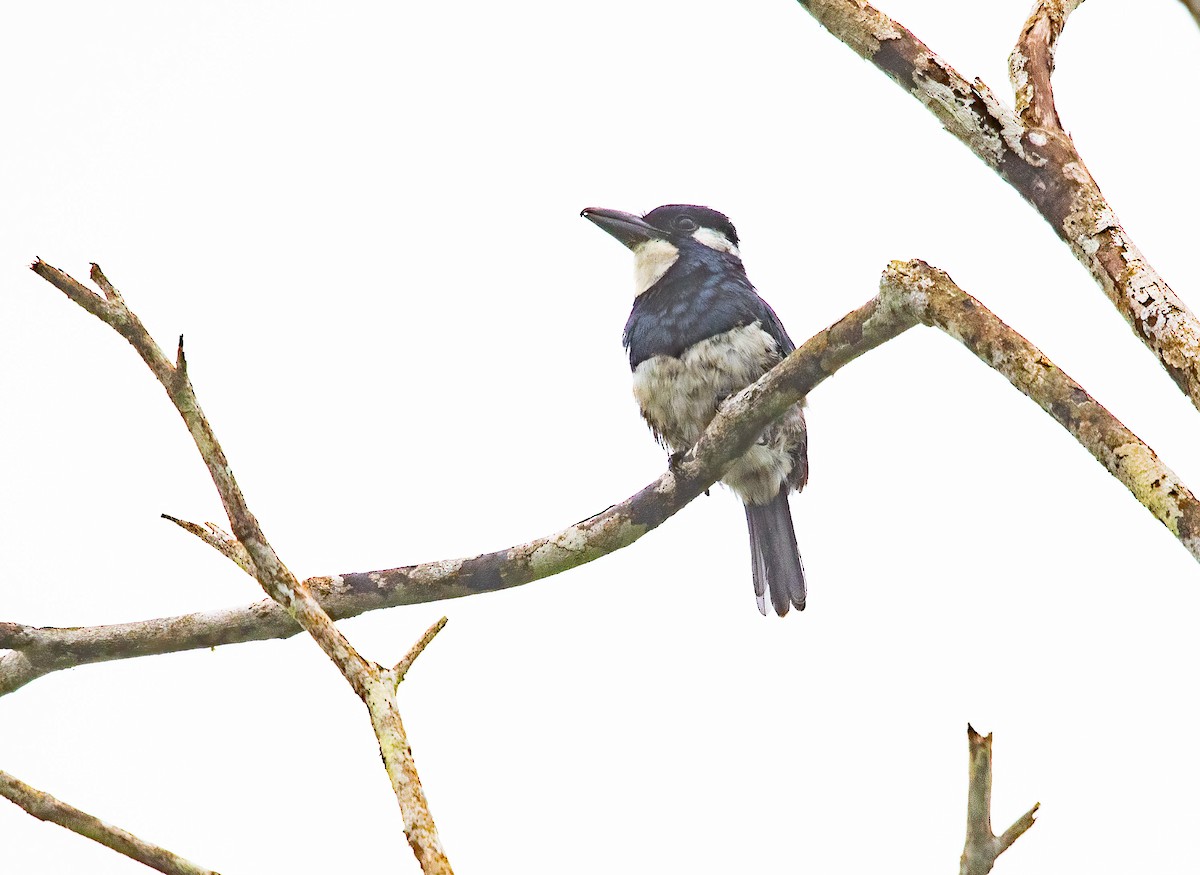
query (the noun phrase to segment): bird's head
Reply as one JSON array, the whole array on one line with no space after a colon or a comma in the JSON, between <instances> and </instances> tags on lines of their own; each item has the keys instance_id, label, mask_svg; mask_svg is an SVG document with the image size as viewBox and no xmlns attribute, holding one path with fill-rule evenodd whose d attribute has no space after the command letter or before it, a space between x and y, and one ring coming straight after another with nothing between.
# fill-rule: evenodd
<instances>
[{"instance_id":1,"label":"bird's head","mask_svg":"<svg viewBox=\"0 0 1200 875\"><path fill-rule=\"evenodd\" d=\"M683 254L712 250L740 259L737 233L732 223L724 214L705 206L673 204L658 207L641 216L621 211L602 208L586 208L580 214L617 239L634 253L636 290L639 295L655 284Z\"/></svg>"}]
</instances>

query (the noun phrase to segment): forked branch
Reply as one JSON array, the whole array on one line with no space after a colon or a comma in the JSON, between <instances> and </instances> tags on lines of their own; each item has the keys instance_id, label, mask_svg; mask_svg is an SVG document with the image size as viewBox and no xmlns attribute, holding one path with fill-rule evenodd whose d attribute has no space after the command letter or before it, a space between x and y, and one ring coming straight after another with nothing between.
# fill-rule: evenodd
<instances>
[{"instance_id":1,"label":"forked branch","mask_svg":"<svg viewBox=\"0 0 1200 875\"><path fill-rule=\"evenodd\" d=\"M93 263L90 276L104 295L98 295L71 277L39 260L32 268L66 294L73 301L119 332L138 352L167 393L189 431L219 493L236 540L236 546L215 526L206 528L174 520L252 574L269 596L316 641L368 708L386 768L401 810L405 835L425 874L453 872L439 841L396 704L397 674L365 660L342 634L303 581L297 580L273 549L251 511L233 475L231 466L199 404L188 374L182 336L178 341L174 363L168 359L98 266ZM434 632L421 640L426 644Z\"/></svg>"},{"instance_id":2,"label":"forked branch","mask_svg":"<svg viewBox=\"0 0 1200 875\"><path fill-rule=\"evenodd\" d=\"M1054 49L1068 16L1083 0L1040 0L1023 28L1009 63L1017 98L1017 110L1009 109L982 80L968 81L904 27L863 0L798 0L799 4L832 33L925 105L945 127L1019 192L1038 211L1097 281L1105 294L1194 405L1200 409L1200 322L1145 258L1118 221L1060 122L1050 86ZM1185 1L1194 12L1197 0Z\"/></svg>"},{"instance_id":3,"label":"forked branch","mask_svg":"<svg viewBox=\"0 0 1200 875\"><path fill-rule=\"evenodd\" d=\"M969 781L966 840L960 863L960 875L987 875L992 869L996 859L1035 823L1035 815L1041 803L1036 803L1000 836L993 835L991 821L992 766L992 735L982 736L968 724L969 758Z\"/></svg>"}]
</instances>

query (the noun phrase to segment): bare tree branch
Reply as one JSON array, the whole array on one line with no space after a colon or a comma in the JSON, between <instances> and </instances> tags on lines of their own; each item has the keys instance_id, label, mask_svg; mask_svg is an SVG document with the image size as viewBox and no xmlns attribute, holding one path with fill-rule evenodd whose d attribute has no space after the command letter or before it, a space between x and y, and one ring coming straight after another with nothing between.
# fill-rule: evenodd
<instances>
[{"instance_id":1,"label":"bare tree branch","mask_svg":"<svg viewBox=\"0 0 1200 875\"><path fill-rule=\"evenodd\" d=\"M397 686L402 681L416 659L448 623L448 618L443 616L426 630L423 636L415 643L401 660L390 670L394 678L394 682Z\"/></svg>"},{"instance_id":2,"label":"bare tree branch","mask_svg":"<svg viewBox=\"0 0 1200 875\"><path fill-rule=\"evenodd\" d=\"M999 837L993 835L991 821L992 760L992 735L982 736L968 724L969 756L969 783L966 840L960 863L960 875L987 875L993 868L996 858L1006 850L1035 823L1034 817L1041 803L1036 803Z\"/></svg>"},{"instance_id":3,"label":"bare tree branch","mask_svg":"<svg viewBox=\"0 0 1200 875\"><path fill-rule=\"evenodd\" d=\"M401 810L404 834L425 875L454 875L443 848L429 808L397 705L396 690L401 678L395 671L373 665L368 686L362 698L368 709L385 768ZM445 623L444 617L436 631L428 631L408 652L414 660Z\"/></svg>"},{"instance_id":4,"label":"bare tree branch","mask_svg":"<svg viewBox=\"0 0 1200 875\"><path fill-rule=\"evenodd\" d=\"M630 544L660 524L716 481L730 460L744 452L765 424L848 362L921 321L947 331L1051 414L1196 556L1200 558L1200 504L1152 450L1036 349L938 271L921 262L894 263L884 273L879 296L809 340L764 378L728 402L704 436L679 465L625 501L555 534L493 553L379 571L312 578L306 582L332 617L346 618L376 609L459 597L521 585L591 561ZM14 651L0 656L0 694L10 692L47 673L87 663L285 637L300 630L275 602L262 601L243 607L124 624L63 629L0 622L0 647Z\"/></svg>"},{"instance_id":5,"label":"bare tree branch","mask_svg":"<svg viewBox=\"0 0 1200 875\"><path fill-rule=\"evenodd\" d=\"M255 568L249 555L241 543L213 523L199 524L181 520L164 513L161 517L184 529L215 549L236 564L251 577L255 577Z\"/></svg>"},{"instance_id":6,"label":"bare tree branch","mask_svg":"<svg viewBox=\"0 0 1200 875\"><path fill-rule=\"evenodd\" d=\"M1056 110L1051 83L1057 41L1063 30L1068 16L1084 0L1041 0L1034 9L1021 32L1017 44L1009 58L1010 76L1016 98L1016 112L1026 129L1050 127L1061 131L1062 126Z\"/></svg>"},{"instance_id":7,"label":"bare tree branch","mask_svg":"<svg viewBox=\"0 0 1200 875\"><path fill-rule=\"evenodd\" d=\"M1182 0L1183 4L1195 19L1198 25L1200 25L1200 0Z\"/></svg>"},{"instance_id":8,"label":"bare tree branch","mask_svg":"<svg viewBox=\"0 0 1200 875\"><path fill-rule=\"evenodd\" d=\"M903 296L924 323L940 328L969 348L977 357L1006 377L1013 386L1032 399L1081 443L1117 479L1182 543L1192 556L1200 561L1200 503L1174 472L1167 468L1150 448L1034 346L955 285L947 274L920 261L892 262L883 276L882 291Z\"/></svg>"},{"instance_id":9,"label":"bare tree branch","mask_svg":"<svg viewBox=\"0 0 1200 875\"><path fill-rule=\"evenodd\" d=\"M37 819L54 823L110 848L157 871L171 875L219 875L212 870L197 865L168 850L144 841L128 832L105 822L21 781L6 772L0 771L0 794Z\"/></svg>"},{"instance_id":10,"label":"bare tree branch","mask_svg":"<svg viewBox=\"0 0 1200 875\"><path fill-rule=\"evenodd\" d=\"M189 431L217 489L239 546L233 548L222 534L175 520L253 574L261 586L319 645L368 708L384 762L401 811L405 835L426 875L453 875L437 833L395 702L397 681L395 675L364 659L343 635L304 583L296 579L273 549L248 506L220 444L200 406L188 375L182 335L172 365L96 263L91 265L91 277L104 293L103 299L72 278L39 260L32 268L88 311L116 330L134 346L167 393Z\"/></svg>"},{"instance_id":11,"label":"bare tree branch","mask_svg":"<svg viewBox=\"0 0 1200 875\"><path fill-rule=\"evenodd\" d=\"M421 787L421 783L398 709L395 696L396 689L415 660L448 622L445 616L433 624L392 670L370 665L361 696L368 708L386 769L404 818L405 834L426 873L451 872L443 851ZM201 525L176 519L165 514L163 516L196 536L219 551L253 577L256 569L245 548L212 523ZM179 362L183 360L181 343Z\"/></svg>"},{"instance_id":12,"label":"bare tree branch","mask_svg":"<svg viewBox=\"0 0 1200 875\"><path fill-rule=\"evenodd\" d=\"M1083 0L1041 0L1023 29L1010 63L1018 98L1018 113L1006 107L980 79L970 83L904 27L862 0L798 0L799 4L832 33L925 105L949 131L1006 180L1041 214L1101 286L1102 290L1195 406L1200 409L1200 322L1144 257L1117 220L1067 133L1061 127L1049 84L1054 46L1067 17Z\"/></svg>"}]
</instances>

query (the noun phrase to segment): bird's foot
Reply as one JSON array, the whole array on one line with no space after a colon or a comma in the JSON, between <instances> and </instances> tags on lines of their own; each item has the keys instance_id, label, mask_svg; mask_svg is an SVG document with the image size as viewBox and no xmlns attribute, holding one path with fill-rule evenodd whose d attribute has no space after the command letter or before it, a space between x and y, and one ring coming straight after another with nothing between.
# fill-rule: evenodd
<instances>
[{"instance_id":1,"label":"bird's foot","mask_svg":"<svg viewBox=\"0 0 1200 875\"><path fill-rule=\"evenodd\" d=\"M678 474L684 460L690 450L672 452L668 459L668 466L672 473ZM710 489L705 489L703 493L706 497L710 495Z\"/></svg>"}]
</instances>

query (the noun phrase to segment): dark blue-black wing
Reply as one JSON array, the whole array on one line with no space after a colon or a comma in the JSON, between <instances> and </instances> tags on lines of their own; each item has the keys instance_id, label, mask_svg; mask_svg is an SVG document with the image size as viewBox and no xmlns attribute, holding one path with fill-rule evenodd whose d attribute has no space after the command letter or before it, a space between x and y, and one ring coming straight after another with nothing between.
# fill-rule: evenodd
<instances>
[{"instance_id":1,"label":"dark blue-black wing","mask_svg":"<svg viewBox=\"0 0 1200 875\"><path fill-rule=\"evenodd\" d=\"M638 297L626 325L623 340L629 351L631 368L656 355L677 357L695 343L756 321L777 341L781 355L785 355L795 347L774 311L755 292L738 260L722 253L711 252L677 263L658 283Z\"/></svg>"}]
</instances>

